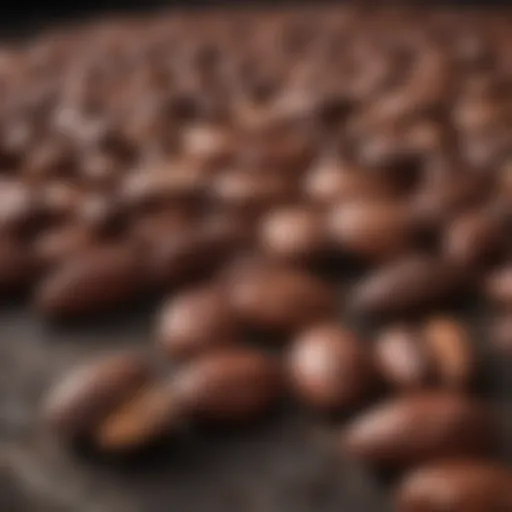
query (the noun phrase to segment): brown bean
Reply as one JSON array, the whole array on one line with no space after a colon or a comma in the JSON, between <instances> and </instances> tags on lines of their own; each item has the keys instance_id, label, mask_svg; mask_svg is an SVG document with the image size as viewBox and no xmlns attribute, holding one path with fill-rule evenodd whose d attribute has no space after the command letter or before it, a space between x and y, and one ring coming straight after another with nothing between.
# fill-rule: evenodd
<instances>
[{"instance_id":1,"label":"brown bean","mask_svg":"<svg viewBox=\"0 0 512 512\"><path fill-rule=\"evenodd\" d=\"M351 299L351 306L354 312L367 316L384 316L397 315L422 311L456 297L471 284L464 280L460 269L444 261L424 256L414 256L395 261L377 270L356 284Z\"/></svg>"},{"instance_id":2,"label":"brown bean","mask_svg":"<svg viewBox=\"0 0 512 512\"><path fill-rule=\"evenodd\" d=\"M436 512L440 510L447 512L468 512L501 511L512 510L512 473L509 469L494 463L479 460L462 459L458 460L435 462L420 468L407 475L400 484L396 492L396 506L397 512Z\"/></svg>"},{"instance_id":3,"label":"brown bean","mask_svg":"<svg viewBox=\"0 0 512 512\"><path fill-rule=\"evenodd\" d=\"M85 184L95 190L111 190L113 186L117 183L121 174L121 165L114 156L104 152L95 151L84 154L80 163L80 176Z\"/></svg>"},{"instance_id":4,"label":"brown bean","mask_svg":"<svg viewBox=\"0 0 512 512\"><path fill-rule=\"evenodd\" d=\"M84 226L99 236L112 236L119 235L126 226L128 218L124 207L114 198L108 195L102 194L91 194L84 197L75 210L75 216L77 224Z\"/></svg>"},{"instance_id":5,"label":"brown bean","mask_svg":"<svg viewBox=\"0 0 512 512\"><path fill-rule=\"evenodd\" d=\"M39 194L38 200L45 215L51 220L55 222L68 221L72 218L76 211L78 205L83 199L85 193L82 189L72 182L60 181L49 181L42 185Z\"/></svg>"},{"instance_id":6,"label":"brown bean","mask_svg":"<svg viewBox=\"0 0 512 512\"><path fill-rule=\"evenodd\" d=\"M190 231L186 230L178 232L166 239L156 240L154 246L149 248L148 261L149 271L158 287L165 287L190 281L210 275L228 258L239 249L245 247L248 235L243 220L239 223L231 222L228 216L225 220L213 218L206 222L197 226L192 226Z\"/></svg>"},{"instance_id":7,"label":"brown bean","mask_svg":"<svg viewBox=\"0 0 512 512\"><path fill-rule=\"evenodd\" d=\"M348 199L385 196L390 193L385 186L369 175L364 170L348 166L334 160L325 160L318 163L315 167L311 168L305 176L303 183L303 190L305 195L308 200L322 204L332 204L341 203Z\"/></svg>"},{"instance_id":8,"label":"brown bean","mask_svg":"<svg viewBox=\"0 0 512 512\"><path fill-rule=\"evenodd\" d=\"M214 287L201 287L183 293L169 300L164 306L160 314L157 329L157 339L159 344L169 356L179 359L193 357L216 348L235 343L239 334L238 322L226 295L222 289Z\"/></svg>"},{"instance_id":9,"label":"brown bean","mask_svg":"<svg viewBox=\"0 0 512 512\"><path fill-rule=\"evenodd\" d=\"M335 324L322 324L307 330L298 336L291 347L288 357L288 371L292 389L301 401L308 405L321 410L334 410L342 408L352 407L364 400L373 387L376 381L376 374L369 348L356 334Z\"/></svg>"},{"instance_id":10,"label":"brown bean","mask_svg":"<svg viewBox=\"0 0 512 512\"><path fill-rule=\"evenodd\" d=\"M172 208L146 215L139 215L132 219L127 230L129 239L133 241L135 245L147 250L152 248L159 244L163 244L165 240L171 239L175 236L180 236L187 231L195 228L194 219L191 213L181 208Z\"/></svg>"},{"instance_id":11,"label":"brown bean","mask_svg":"<svg viewBox=\"0 0 512 512\"><path fill-rule=\"evenodd\" d=\"M65 261L93 248L97 241L91 230L84 227L73 224L69 224L53 228L40 234L36 239L34 243L34 249L36 258L44 268L52 268L57 265L61 264Z\"/></svg>"},{"instance_id":12,"label":"brown bean","mask_svg":"<svg viewBox=\"0 0 512 512\"><path fill-rule=\"evenodd\" d=\"M328 222L331 235L337 246L343 251L371 262L377 262L395 257L406 250L411 244L411 231L406 213L403 206L396 202L377 200L353 200L334 207L330 214Z\"/></svg>"},{"instance_id":13,"label":"brown bean","mask_svg":"<svg viewBox=\"0 0 512 512\"><path fill-rule=\"evenodd\" d=\"M232 306L241 319L257 329L275 331L285 333L292 333L299 329L330 317L334 314L335 304L334 294L327 284L307 272L278 265L273 266L264 264L238 272L228 285Z\"/></svg>"},{"instance_id":14,"label":"brown bean","mask_svg":"<svg viewBox=\"0 0 512 512\"><path fill-rule=\"evenodd\" d=\"M380 370L385 378L397 387L408 389L435 386L460 390L465 389L471 385L476 372L476 358L467 327L462 323L454 319L446 317L433 317L423 324L415 326L393 326L381 332L376 345L376 359Z\"/></svg>"},{"instance_id":15,"label":"brown bean","mask_svg":"<svg viewBox=\"0 0 512 512\"><path fill-rule=\"evenodd\" d=\"M375 348L375 357L377 366L384 377L395 386L406 389L421 388L428 384L432 376L432 359L419 329L404 325L398 325L387 328L379 334Z\"/></svg>"},{"instance_id":16,"label":"brown bean","mask_svg":"<svg viewBox=\"0 0 512 512\"><path fill-rule=\"evenodd\" d=\"M34 283L39 274L40 269L37 261L27 245L10 237L2 237L0 244L0 289L2 295L24 291Z\"/></svg>"},{"instance_id":17,"label":"brown bean","mask_svg":"<svg viewBox=\"0 0 512 512\"><path fill-rule=\"evenodd\" d=\"M56 434L67 440L74 440L78 438L90 436L95 428L117 407L132 396L149 378L150 370L146 360L136 353L128 352L123 352L110 355L74 368L51 389L44 404L43 413L45 419Z\"/></svg>"},{"instance_id":18,"label":"brown bean","mask_svg":"<svg viewBox=\"0 0 512 512\"><path fill-rule=\"evenodd\" d=\"M451 169L439 169L437 165L430 171L432 175L425 185L419 188L418 192L411 197L411 215L417 224L426 227L438 229L444 226L458 213L468 208L480 205L488 195L489 189L489 178L482 173L467 173L463 175L465 179L461 179L461 172Z\"/></svg>"},{"instance_id":19,"label":"brown bean","mask_svg":"<svg viewBox=\"0 0 512 512\"><path fill-rule=\"evenodd\" d=\"M489 300L496 305L508 309L512 307L512 266L505 266L490 273L485 283L485 292Z\"/></svg>"},{"instance_id":20,"label":"brown bean","mask_svg":"<svg viewBox=\"0 0 512 512\"><path fill-rule=\"evenodd\" d=\"M506 233L502 224L499 219L488 212L476 211L457 217L448 227L444 236L443 247L446 258L462 265L470 267L483 265L491 263L503 255L506 241Z\"/></svg>"},{"instance_id":21,"label":"brown bean","mask_svg":"<svg viewBox=\"0 0 512 512\"><path fill-rule=\"evenodd\" d=\"M327 253L328 245L328 240L322 213L303 207L289 207L272 210L261 220L259 235L261 249L268 255L281 259L302 262L317 260Z\"/></svg>"},{"instance_id":22,"label":"brown bean","mask_svg":"<svg viewBox=\"0 0 512 512\"><path fill-rule=\"evenodd\" d=\"M501 353L507 356L512 356L512 314L508 313L505 313L492 320L491 329L491 341L496 349Z\"/></svg>"},{"instance_id":23,"label":"brown bean","mask_svg":"<svg viewBox=\"0 0 512 512\"><path fill-rule=\"evenodd\" d=\"M445 387L457 389L464 389L472 384L476 369L476 359L468 330L465 325L450 318L437 317L428 321L424 329L424 338L433 359L439 381Z\"/></svg>"},{"instance_id":24,"label":"brown bean","mask_svg":"<svg viewBox=\"0 0 512 512\"><path fill-rule=\"evenodd\" d=\"M204 177L199 171L185 166L176 164L173 168L170 164L168 168L158 169L149 169L131 173L125 176L120 187L120 199L123 205L135 209L144 209L172 202L195 199L204 190Z\"/></svg>"},{"instance_id":25,"label":"brown bean","mask_svg":"<svg viewBox=\"0 0 512 512\"><path fill-rule=\"evenodd\" d=\"M233 133L221 126L217 126L202 124L197 126L188 127L183 135L183 145L184 153L196 160L200 161L203 166L210 169L216 169L229 162L235 151L235 145L236 139Z\"/></svg>"},{"instance_id":26,"label":"brown bean","mask_svg":"<svg viewBox=\"0 0 512 512\"><path fill-rule=\"evenodd\" d=\"M146 285L145 278L139 255L135 254L129 246L98 247L76 256L59 267L41 282L35 294L35 303L38 310L45 316L63 318L80 316L97 313L103 313L135 299L138 293L144 290Z\"/></svg>"},{"instance_id":27,"label":"brown bean","mask_svg":"<svg viewBox=\"0 0 512 512\"><path fill-rule=\"evenodd\" d=\"M153 383L139 389L135 394L109 414L98 426L93 435L95 445L104 452L129 452L141 449L153 444L165 436L177 430L182 420L182 411L176 399L172 383Z\"/></svg>"},{"instance_id":28,"label":"brown bean","mask_svg":"<svg viewBox=\"0 0 512 512\"><path fill-rule=\"evenodd\" d=\"M30 189L21 182L4 179L0 181L0 232L10 235L18 236L22 234L32 227L38 220L39 210L35 195Z\"/></svg>"},{"instance_id":29,"label":"brown bean","mask_svg":"<svg viewBox=\"0 0 512 512\"><path fill-rule=\"evenodd\" d=\"M227 171L219 175L211 184L211 192L213 199L224 207L247 213L258 213L270 207L292 200L295 195L295 184L287 176L276 173L254 173L243 171Z\"/></svg>"},{"instance_id":30,"label":"brown bean","mask_svg":"<svg viewBox=\"0 0 512 512\"><path fill-rule=\"evenodd\" d=\"M492 412L483 404L476 400L448 392L427 392L408 395L387 401L364 413L349 424L342 433L342 446L345 452L366 462L384 466L400 467L414 465L430 460L446 457L468 456L484 453L493 447L496 440L495 424Z\"/></svg>"},{"instance_id":31,"label":"brown bean","mask_svg":"<svg viewBox=\"0 0 512 512\"><path fill-rule=\"evenodd\" d=\"M282 390L282 380L280 368L276 360L256 350L239 348L230 350L223 350L207 354L184 367L178 374L175 382L177 398L189 415L202 421L225 422L242 422L255 419L264 414L280 395Z\"/></svg>"}]
</instances>

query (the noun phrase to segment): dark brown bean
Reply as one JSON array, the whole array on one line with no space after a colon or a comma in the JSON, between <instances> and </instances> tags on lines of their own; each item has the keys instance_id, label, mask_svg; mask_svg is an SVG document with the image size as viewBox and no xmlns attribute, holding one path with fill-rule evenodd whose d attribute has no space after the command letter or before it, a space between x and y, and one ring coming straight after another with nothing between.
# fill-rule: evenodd
<instances>
[{"instance_id":1,"label":"dark brown bean","mask_svg":"<svg viewBox=\"0 0 512 512\"><path fill-rule=\"evenodd\" d=\"M157 329L157 339L159 344L170 357L179 359L193 357L216 348L235 343L238 339L239 331L238 322L225 293L221 288L211 286L198 288L174 297L165 304L159 318Z\"/></svg>"},{"instance_id":2,"label":"dark brown bean","mask_svg":"<svg viewBox=\"0 0 512 512\"><path fill-rule=\"evenodd\" d=\"M45 316L62 318L73 317L105 312L134 300L147 284L140 258L130 246L98 247L76 256L59 267L41 282L36 292L35 303L38 310Z\"/></svg>"},{"instance_id":3,"label":"dark brown bean","mask_svg":"<svg viewBox=\"0 0 512 512\"><path fill-rule=\"evenodd\" d=\"M459 216L450 224L445 233L443 244L445 256L456 263L470 267L483 265L493 262L503 254L506 242L506 233L500 219L487 212L476 211Z\"/></svg>"},{"instance_id":4,"label":"dark brown bean","mask_svg":"<svg viewBox=\"0 0 512 512\"><path fill-rule=\"evenodd\" d=\"M377 270L356 284L351 300L351 305L354 312L368 316L382 316L397 315L422 311L431 307L455 298L471 284L464 280L460 269L446 262L425 256L414 256L395 261Z\"/></svg>"},{"instance_id":5,"label":"dark brown bean","mask_svg":"<svg viewBox=\"0 0 512 512\"><path fill-rule=\"evenodd\" d=\"M503 511L512 510L512 473L509 469L495 463L478 460L463 459L457 460L437 462L417 469L405 477L396 491L396 512L436 512L442 510L446 512L466 512Z\"/></svg>"},{"instance_id":6,"label":"dark brown bean","mask_svg":"<svg viewBox=\"0 0 512 512\"><path fill-rule=\"evenodd\" d=\"M90 229L73 224L69 224L53 228L40 234L34 242L34 249L37 261L45 268L52 268L62 263L67 260L75 257L80 254L93 248L97 241Z\"/></svg>"},{"instance_id":7,"label":"dark brown bean","mask_svg":"<svg viewBox=\"0 0 512 512\"><path fill-rule=\"evenodd\" d=\"M355 406L363 400L374 387L376 380L376 374L369 348L356 334L335 324L323 324L307 330L298 336L291 347L288 357L288 371L292 389L301 401L308 405L321 410L333 410Z\"/></svg>"},{"instance_id":8,"label":"dark brown bean","mask_svg":"<svg viewBox=\"0 0 512 512\"><path fill-rule=\"evenodd\" d=\"M58 436L65 440L71 440L92 435L94 430L98 427L113 410L136 393L138 389L146 383L150 375L150 369L145 359L136 353L124 352L106 356L73 369L56 384L50 391L44 405L43 412L45 420Z\"/></svg>"},{"instance_id":9,"label":"dark brown bean","mask_svg":"<svg viewBox=\"0 0 512 512\"><path fill-rule=\"evenodd\" d=\"M189 415L202 421L227 422L243 422L257 418L264 414L280 395L282 390L282 377L279 365L274 359L256 350L239 348L230 350L223 350L207 354L191 363L180 371L175 380L177 398Z\"/></svg>"},{"instance_id":10,"label":"dark brown bean","mask_svg":"<svg viewBox=\"0 0 512 512\"><path fill-rule=\"evenodd\" d=\"M292 333L304 327L331 317L334 313L335 307L335 299L332 291L327 284L307 272L278 265L269 265L263 264L238 272L228 285L231 303L235 311L240 317L244 321L258 329L274 331L285 333Z\"/></svg>"},{"instance_id":11,"label":"dark brown bean","mask_svg":"<svg viewBox=\"0 0 512 512\"><path fill-rule=\"evenodd\" d=\"M289 207L272 210L261 220L259 237L261 250L270 256L285 260L304 262L317 260L326 254L328 247L328 240L322 213L303 207Z\"/></svg>"},{"instance_id":12,"label":"dark brown bean","mask_svg":"<svg viewBox=\"0 0 512 512\"><path fill-rule=\"evenodd\" d=\"M507 309L512 308L512 266L505 266L492 272L488 277L485 284L485 291L488 299L497 306Z\"/></svg>"},{"instance_id":13,"label":"dark brown bean","mask_svg":"<svg viewBox=\"0 0 512 512\"><path fill-rule=\"evenodd\" d=\"M22 291L26 291L28 287L34 283L39 274L39 266L29 246L11 238L2 237L0 244L0 292L2 296Z\"/></svg>"},{"instance_id":14,"label":"dark brown bean","mask_svg":"<svg viewBox=\"0 0 512 512\"><path fill-rule=\"evenodd\" d=\"M507 356L512 356L512 313L505 313L493 319L492 321L490 333L491 337L491 341L496 349L501 353Z\"/></svg>"},{"instance_id":15,"label":"dark brown bean","mask_svg":"<svg viewBox=\"0 0 512 512\"><path fill-rule=\"evenodd\" d=\"M431 228L441 228L447 225L453 217L463 210L480 205L487 196L489 191L489 178L482 173L468 173L464 174L465 179L461 179L461 173L452 169L440 169L433 167L431 179L412 196L411 215L418 225Z\"/></svg>"},{"instance_id":16,"label":"dark brown bean","mask_svg":"<svg viewBox=\"0 0 512 512\"><path fill-rule=\"evenodd\" d=\"M428 384L432 376L432 358L425 344L421 332L415 327L403 325L399 325L388 328L380 333L376 343L375 356L377 366L385 379L395 386L406 389L421 388Z\"/></svg>"},{"instance_id":17,"label":"dark brown bean","mask_svg":"<svg viewBox=\"0 0 512 512\"><path fill-rule=\"evenodd\" d=\"M400 467L414 465L427 461L447 457L467 456L485 453L492 448L496 440L495 422L491 410L479 401L456 394L444 392L428 392L408 395L387 401L364 413L349 424L342 433L342 447L346 453L365 462L385 466Z\"/></svg>"},{"instance_id":18,"label":"dark brown bean","mask_svg":"<svg viewBox=\"0 0 512 512\"><path fill-rule=\"evenodd\" d=\"M84 226L99 236L110 236L119 235L126 226L128 218L124 207L114 198L110 196L102 194L91 194L84 197L75 210L75 216L77 224Z\"/></svg>"},{"instance_id":19,"label":"dark brown bean","mask_svg":"<svg viewBox=\"0 0 512 512\"><path fill-rule=\"evenodd\" d=\"M370 262L381 261L395 257L406 250L411 244L411 230L404 207L400 203L378 200L352 200L335 207L331 212L329 220L329 227L332 238L341 250Z\"/></svg>"},{"instance_id":20,"label":"dark brown bean","mask_svg":"<svg viewBox=\"0 0 512 512\"><path fill-rule=\"evenodd\" d=\"M42 210L49 219L56 222L63 221L69 221L74 215L78 205L83 199L84 195L84 191L75 184L71 182L59 181L50 181L41 186L38 199Z\"/></svg>"},{"instance_id":21,"label":"dark brown bean","mask_svg":"<svg viewBox=\"0 0 512 512\"><path fill-rule=\"evenodd\" d=\"M166 288L171 285L179 284L202 277L208 276L214 271L228 258L238 250L245 247L248 234L243 221L239 223L231 222L228 217L224 219L213 218L197 226L191 226L191 230L178 230L174 235L162 240L155 240L154 246L149 248L148 261L149 270L157 286Z\"/></svg>"},{"instance_id":22,"label":"dark brown bean","mask_svg":"<svg viewBox=\"0 0 512 512\"><path fill-rule=\"evenodd\" d=\"M165 210L146 215L139 215L132 219L128 228L128 237L136 245L144 250L148 250L176 236L179 237L184 233L195 228L194 217L184 209L180 208L170 208L169 210Z\"/></svg>"},{"instance_id":23,"label":"dark brown bean","mask_svg":"<svg viewBox=\"0 0 512 512\"><path fill-rule=\"evenodd\" d=\"M83 157L80 163L80 176L85 184L95 190L111 190L113 186L117 183L121 174L121 167L119 162L111 155L107 153L98 151L87 153Z\"/></svg>"},{"instance_id":24,"label":"dark brown bean","mask_svg":"<svg viewBox=\"0 0 512 512\"><path fill-rule=\"evenodd\" d=\"M131 397L112 412L99 424L94 433L94 444L103 451L116 453L137 451L153 444L165 436L178 430L183 418L182 410L176 399L172 383L153 383L141 388Z\"/></svg>"}]
</instances>

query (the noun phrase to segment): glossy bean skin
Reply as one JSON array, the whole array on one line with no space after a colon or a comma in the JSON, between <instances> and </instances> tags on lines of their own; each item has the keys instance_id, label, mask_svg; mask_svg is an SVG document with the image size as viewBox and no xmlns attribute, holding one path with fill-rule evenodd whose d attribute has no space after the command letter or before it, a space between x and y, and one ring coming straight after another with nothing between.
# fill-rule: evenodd
<instances>
[{"instance_id":1,"label":"glossy bean skin","mask_svg":"<svg viewBox=\"0 0 512 512\"><path fill-rule=\"evenodd\" d=\"M482 460L461 459L437 462L418 468L404 478L395 494L397 512L433 512L441 509L450 512L466 511L471 512L481 512L489 510L504 511L512 509L512 474L508 468L503 467L498 464Z\"/></svg>"},{"instance_id":2,"label":"glossy bean skin","mask_svg":"<svg viewBox=\"0 0 512 512\"><path fill-rule=\"evenodd\" d=\"M150 368L146 360L135 353L128 352L112 354L73 369L59 381L55 385L49 392L43 407L43 413L45 420L60 437L65 440L74 440L91 436L94 430L105 418L114 409L134 394L150 379Z\"/></svg>"},{"instance_id":3,"label":"glossy bean skin","mask_svg":"<svg viewBox=\"0 0 512 512\"><path fill-rule=\"evenodd\" d=\"M242 423L257 419L266 413L282 393L282 376L280 366L273 358L252 349L221 350L204 356L184 367L176 377L176 393L179 401L190 416L202 422L225 423Z\"/></svg>"},{"instance_id":4,"label":"glossy bean skin","mask_svg":"<svg viewBox=\"0 0 512 512\"><path fill-rule=\"evenodd\" d=\"M368 463L388 467L406 467L438 458L476 455L486 453L496 440L495 423L492 414L486 406L478 401L448 392L423 392L388 400L351 421L342 433L342 447L349 455Z\"/></svg>"}]
</instances>

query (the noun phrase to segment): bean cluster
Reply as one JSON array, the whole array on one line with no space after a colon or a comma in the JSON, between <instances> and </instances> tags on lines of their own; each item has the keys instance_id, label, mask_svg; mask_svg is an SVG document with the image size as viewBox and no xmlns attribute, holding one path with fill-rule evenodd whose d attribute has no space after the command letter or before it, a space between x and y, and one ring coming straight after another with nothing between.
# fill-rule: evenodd
<instances>
[{"instance_id":1,"label":"bean cluster","mask_svg":"<svg viewBox=\"0 0 512 512\"><path fill-rule=\"evenodd\" d=\"M499 353L512 354L512 43L510 14L429 10L360 10L346 7L285 12L237 11L214 14L178 14L99 22L42 36L0 50L0 288L3 293L25 292L39 315L51 321L96 317L144 299L166 296L153 328L154 352L174 363L175 370L158 371L145 355L125 350L85 364L55 384L44 405L45 421L62 441L86 441L105 453L132 453L168 436L181 436L195 424L231 425L257 421L287 396L327 417L340 412L351 418L335 428L336 449L373 467L400 470L395 509L402 512L512 512L512 472L493 458L501 418L474 390L481 367L471 329L450 306L482 297L492 312L490 340Z\"/></svg>"}]
</instances>

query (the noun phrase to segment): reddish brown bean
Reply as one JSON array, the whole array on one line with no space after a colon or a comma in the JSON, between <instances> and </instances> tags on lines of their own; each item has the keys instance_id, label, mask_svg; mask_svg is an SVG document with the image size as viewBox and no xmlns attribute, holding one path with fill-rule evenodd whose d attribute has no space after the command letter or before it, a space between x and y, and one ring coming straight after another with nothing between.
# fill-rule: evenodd
<instances>
[{"instance_id":1,"label":"reddish brown bean","mask_svg":"<svg viewBox=\"0 0 512 512\"><path fill-rule=\"evenodd\" d=\"M263 251L270 256L285 260L304 262L318 260L327 253L329 244L323 216L320 212L304 207L290 207L272 210L262 218L259 232L260 246Z\"/></svg>"},{"instance_id":2,"label":"reddish brown bean","mask_svg":"<svg viewBox=\"0 0 512 512\"><path fill-rule=\"evenodd\" d=\"M488 298L491 302L500 307L507 309L512 308L512 266L505 266L490 273L485 283L485 291Z\"/></svg>"},{"instance_id":3,"label":"reddish brown bean","mask_svg":"<svg viewBox=\"0 0 512 512\"><path fill-rule=\"evenodd\" d=\"M496 349L502 354L508 356L512 356L512 313L505 313L493 319L491 325L490 333L491 337L491 341Z\"/></svg>"},{"instance_id":4,"label":"reddish brown bean","mask_svg":"<svg viewBox=\"0 0 512 512\"><path fill-rule=\"evenodd\" d=\"M428 384L432 376L433 368L432 357L424 343L424 339L418 329L411 326L397 325L389 328L380 333L376 343L375 356L377 366L385 379L395 386L406 389L421 388Z\"/></svg>"},{"instance_id":5,"label":"reddish brown bean","mask_svg":"<svg viewBox=\"0 0 512 512\"><path fill-rule=\"evenodd\" d=\"M279 365L273 358L255 350L241 349L223 350L207 354L191 363L180 371L175 380L176 397L190 416L206 422L243 422L261 417L272 405L280 395L282 390L282 377Z\"/></svg>"},{"instance_id":6,"label":"reddish brown bean","mask_svg":"<svg viewBox=\"0 0 512 512\"><path fill-rule=\"evenodd\" d=\"M0 244L0 289L3 296L22 291L26 291L35 281L39 274L40 267L28 245L11 238L2 237Z\"/></svg>"},{"instance_id":7,"label":"reddish brown bean","mask_svg":"<svg viewBox=\"0 0 512 512\"><path fill-rule=\"evenodd\" d=\"M181 408L177 402L172 383L153 383L138 390L133 396L110 413L101 423L94 432L94 444L103 451L116 453L136 451L153 444L162 438L178 430L183 418L183 414Z\"/></svg>"},{"instance_id":8,"label":"reddish brown bean","mask_svg":"<svg viewBox=\"0 0 512 512\"><path fill-rule=\"evenodd\" d=\"M354 312L367 316L392 316L422 311L457 297L471 284L464 280L461 270L450 263L425 256L413 256L393 262L377 270L359 282L353 291L351 299L351 305Z\"/></svg>"},{"instance_id":9,"label":"reddish brown bean","mask_svg":"<svg viewBox=\"0 0 512 512\"><path fill-rule=\"evenodd\" d=\"M437 317L428 321L424 328L424 338L432 358L439 382L447 388L462 389L469 387L473 382L476 371L476 357L468 329L463 323L446 317Z\"/></svg>"},{"instance_id":10,"label":"reddish brown bean","mask_svg":"<svg viewBox=\"0 0 512 512\"><path fill-rule=\"evenodd\" d=\"M507 468L495 463L480 460L463 459L457 460L435 462L415 470L406 476L400 484L396 492L396 512L436 512L440 510L447 512L460 512L506 511L512 509L512 472Z\"/></svg>"},{"instance_id":11,"label":"reddish brown bean","mask_svg":"<svg viewBox=\"0 0 512 512\"><path fill-rule=\"evenodd\" d=\"M496 443L496 427L492 412L479 401L456 394L443 392L428 392L408 395L387 401L364 413L349 424L342 433L342 448L346 453L365 462L384 466L405 467L440 458L475 455L485 453Z\"/></svg>"},{"instance_id":12,"label":"reddish brown bean","mask_svg":"<svg viewBox=\"0 0 512 512\"><path fill-rule=\"evenodd\" d=\"M263 265L236 272L236 276L227 284L232 306L242 320L259 329L288 333L292 333L301 328L330 317L334 314L335 304L334 294L327 284L307 272L278 265Z\"/></svg>"},{"instance_id":13,"label":"reddish brown bean","mask_svg":"<svg viewBox=\"0 0 512 512\"><path fill-rule=\"evenodd\" d=\"M237 318L229 303L225 292L219 287L211 286L194 289L177 296L167 302L160 314L157 329L157 339L159 344L171 358L187 358L196 356L213 349L235 343L238 339L239 329Z\"/></svg>"},{"instance_id":14,"label":"reddish brown bean","mask_svg":"<svg viewBox=\"0 0 512 512\"><path fill-rule=\"evenodd\" d=\"M98 247L77 255L56 269L41 282L35 294L35 303L37 308L43 315L53 318L79 317L97 313L102 313L134 300L147 284L139 256L128 246Z\"/></svg>"},{"instance_id":15,"label":"reddish brown bean","mask_svg":"<svg viewBox=\"0 0 512 512\"><path fill-rule=\"evenodd\" d=\"M395 257L406 250L411 244L411 237L412 233L404 207L399 203L380 200L360 200L356 199L335 207L330 214L329 221L329 228L331 236L339 248L345 252L371 262L377 262Z\"/></svg>"},{"instance_id":16,"label":"reddish brown bean","mask_svg":"<svg viewBox=\"0 0 512 512\"><path fill-rule=\"evenodd\" d=\"M56 434L67 440L73 440L85 436L89 437L98 426L112 411L135 393L149 380L150 369L145 359L133 352L123 352L106 356L73 369L56 384L50 391L44 405L43 415L45 419Z\"/></svg>"},{"instance_id":17,"label":"reddish brown bean","mask_svg":"<svg viewBox=\"0 0 512 512\"><path fill-rule=\"evenodd\" d=\"M443 246L446 257L458 264L469 267L485 265L494 261L503 255L506 242L506 234L503 224L497 216L492 215L488 212L476 211L459 216L451 223L445 232Z\"/></svg>"},{"instance_id":18,"label":"reddish brown bean","mask_svg":"<svg viewBox=\"0 0 512 512\"><path fill-rule=\"evenodd\" d=\"M335 324L323 324L307 330L298 336L291 347L288 357L288 371L292 389L300 400L306 404L318 409L330 411L342 408L353 407L366 398L375 385L376 379L376 374L369 348L356 334Z\"/></svg>"}]
</instances>

